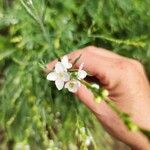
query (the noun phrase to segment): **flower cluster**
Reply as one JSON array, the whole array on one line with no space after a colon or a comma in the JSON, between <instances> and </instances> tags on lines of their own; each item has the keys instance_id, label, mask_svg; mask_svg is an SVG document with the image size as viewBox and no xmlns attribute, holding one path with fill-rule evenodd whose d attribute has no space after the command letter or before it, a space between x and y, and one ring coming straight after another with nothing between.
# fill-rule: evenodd
<instances>
[{"instance_id":1,"label":"flower cluster","mask_svg":"<svg viewBox=\"0 0 150 150\"><path fill-rule=\"evenodd\" d=\"M71 69L73 66L69 61L68 57L66 56L65 55L62 59L55 64L54 70L47 75L47 80L52 81L54 81L57 88L59 90L63 89L63 87L67 88L70 92L74 93L77 92L78 88L81 86L81 82L80 81L84 79L87 75L87 72L83 70L83 68L84 64L82 63L77 71L71 71Z\"/></svg>"}]
</instances>

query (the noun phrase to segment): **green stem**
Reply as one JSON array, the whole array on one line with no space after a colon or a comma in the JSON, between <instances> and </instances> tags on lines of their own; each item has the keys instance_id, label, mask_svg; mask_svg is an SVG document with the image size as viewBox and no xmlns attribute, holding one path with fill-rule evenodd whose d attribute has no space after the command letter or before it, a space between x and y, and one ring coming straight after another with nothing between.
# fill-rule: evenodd
<instances>
[{"instance_id":1,"label":"green stem","mask_svg":"<svg viewBox=\"0 0 150 150\"><path fill-rule=\"evenodd\" d=\"M79 80L81 83L91 90L92 90L91 84L87 82L84 80Z\"/></svg>"},{"instance_id":2,"label":"green stem","mask_svg":"<svg viewBox=\"0 0 150 150\"><path fill-rule=\"evenodd\" d=\"M87 37L98 38L112 42L118 44L122 44L129 45L137 47L145 47L146 45L143 41L135 40L128 40L116 39L109 37L108 37L104 35L90 35Z\"/></svg>"}]
</instances>

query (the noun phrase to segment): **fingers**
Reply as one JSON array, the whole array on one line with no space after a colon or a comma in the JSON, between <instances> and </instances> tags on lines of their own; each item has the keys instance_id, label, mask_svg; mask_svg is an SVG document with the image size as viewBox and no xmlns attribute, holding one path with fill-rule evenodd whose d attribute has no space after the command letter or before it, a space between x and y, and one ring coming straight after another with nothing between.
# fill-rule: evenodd
<instances>
[{"instance_id":1,"label":"fingers","mask_svg":"<svg viewBox=\"0 0 150 150\"><path fill-rule=\"evenodd\" d=\"M85 70L94 76L101 76L102 78L103 74L104 71L101 71L101 75L100 72L98 65L100 66L101 65L101 68L102 69L104 68L104 65L107 65L106 63L104 64L103 62L103 67L102 65L102 59L103 59L104 62L105 60L101 57L102 58L98 58L97 56L92 53L91 53L87 51L84 51L83 49L81 50L80 50L73 52L69 54L68 53L69 60L70 58L72 62L81 55L80 59L77 61L74 67L77 68L79 68L80 64L83 63L84 63L84 70ZM100 63L99 60L100 62L100 59L101 59L101 64Z\"/></svg>"},{"instance_id":2,"label":"fingers","mask_svg":"<svg viewBox=\"0 0 150 150\"><path fill-rule=\"evenodd\" d=\"M79 68L80 64L83 63L84 63L84 69L92 75L96 77L103 85L107 85L111 84L108 82L112 81L116 81L117 78L116 77L114 74L114 68L115 58L113 58L118 56L112 56L112 58L103 57L103 56L98 53L97 50L93 50L96 51L97 52L92 52L94 51L90 49L82 49L73 52L69 54L68 55L68 56L72 61L79 57L81 55L80 59L79 59L75 65L76 68Z\"/></svg>"},{"instance_id":3,"label":"fingers","mask_svg":"<svg viewBox=\"0 0 150 150\"><path fill-rule=\"evenodd\" d=\"M94 55L100 56L99 55L102 57L113 58L121 58L121 56L110 51L102 48L98 48L93 46L87 46L89 47L84 47L86 48L80 49L75 51L76 55L78 52L79 55L82 54L83 51L86 51L88 53L90 50L93 54ZM56 60L51 62L47 65L48 70L49 69L52 69L54 65L57 61ZM72 55L71 53L70 55Z\"/></svg>"},{"instance_id":4,"label":"fingers","mask_svg":"<svg viewBox=\"0 0 150 150\"><path fill-rule=\"evenodd\" d=\"M95 111L95 109L96 105L94 101L94 97L91 91L90 91L83 85L81 85L81 86L75 94L85 105L93 111Z\"/></svg>"},{"instance_id":5,"label":"fingers","mask_svg":"<svg viewBox=\"0 0 150 150\"><path fill-rule=\"evenodd\" d=\"M83 85L81 85L81 86L75 94L84 104L98 116L99 116L99 119L101 119L101 116L105 116L109 113L107 112L110 112L110 109L103 100L101 103L97 103L95 102L93 93Z\"/></svg>"},{"instance_id":6,"label":"fingers","mask_svg":"<svg viewBox=\"0 0 150 150\"><path fill-rule=\"evenodd\" d=\"M96 116L102 124L106 128L109 130L110 129L117 124L114 123L114 124L111 123L115 120L113 119L116 118L118 119L114 119L120 124L123 124L119 119L116 113L114 113L110 107L103 101L99 102L101 103L96 103L94 100L94 96L91 91L87 89L84 85L82 85L75 95L92 111ZM116 128L115 126L114 128Z\"/></svg>"}]
</instances>

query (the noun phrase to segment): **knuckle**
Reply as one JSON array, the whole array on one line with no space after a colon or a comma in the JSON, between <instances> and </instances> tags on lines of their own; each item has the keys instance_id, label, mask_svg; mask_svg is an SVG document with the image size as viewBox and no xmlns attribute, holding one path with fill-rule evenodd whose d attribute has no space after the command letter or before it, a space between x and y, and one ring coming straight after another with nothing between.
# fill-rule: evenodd
<instances>
[{"instance_id":1,"label":"knuckle","mask_svg":"<svg viewBox=\"0 0 150 150\"><path fill-rule=\"evenodd\" d=\"M131 62L137 69L142 70L143 70L143 66L142 63L137 60L131 59Z\"/></svg>"},{"instance_id":2,"label":"knuckle","mask_svg":"<svg viewBox=\"0 0 150 150\"><path fill-rule=\"evenodd\" d=\"M138 61L133 59L125 60L127 59L120 59L122 60L118 60L117 63L117 69L118 67L121 72L122 73L128 75L126 76L131 75L135 75L140 72L142 72L140 73L144 72L144 68L142 64Z\"/></svg>"},{"instance_id":3,"label":"knuckle","mask_svg":"<svg viewBox=\"0 0 150 150\"><path fill-rule=\"evenodd\" d=\"M121 72L128 73L128 74L134 72L135 68L133 64L126 60L120 59L122 60L118 60L117 63L117 67Z\"/></svg>"},{"instance_id":4,"label":"knuckle","mask_svg":"<svg viewBox=\"0 0 150 150\"><path fill-rule=\"evenodd\" d=\"M115 63L117 63L117 67L122 70L127 69L129 67L129 63L126 61L122 59L120 60L119 60Z\"/></svg>"}]
</instances>

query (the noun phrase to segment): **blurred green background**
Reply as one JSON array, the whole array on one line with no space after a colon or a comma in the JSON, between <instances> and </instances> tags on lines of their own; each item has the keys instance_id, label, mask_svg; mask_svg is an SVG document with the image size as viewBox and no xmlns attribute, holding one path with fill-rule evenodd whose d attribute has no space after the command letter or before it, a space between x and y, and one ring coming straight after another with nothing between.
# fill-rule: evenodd
<instances>
[{"instance_id":1,"label":"blurred green background","mask_svg":"<svg viewBox=\"0 0 150 150\"><path fill-rule=\"evenodd\" d=\"M129 148L114 139L105 132L102 127L91 113L78 100L65 90L60 92L57 91L54 85L48 82L42 72L43 66L51 60L63 55L73 50L90 45L106 48L122 55L136 59L142 62L145 66L148 75L150 78L150 8L150 0L23 0L0 0L0 150L79 150L124 150Z\"/></svg>"}]
</instances>

